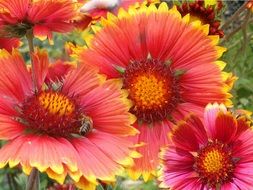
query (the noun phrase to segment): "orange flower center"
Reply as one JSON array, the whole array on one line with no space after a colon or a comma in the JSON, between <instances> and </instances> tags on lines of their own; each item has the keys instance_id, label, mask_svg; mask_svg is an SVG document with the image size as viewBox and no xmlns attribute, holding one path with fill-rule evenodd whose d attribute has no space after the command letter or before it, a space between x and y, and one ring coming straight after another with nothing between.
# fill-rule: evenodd
<instances>
[{"instance_id":1,"label":"orange flower center","mask_svg":"<svg viewBox=\"0 0 253 190\"><path fill-rule=\"evenodd\" d=\"M223 154L223 153L218 150L214 150L216 149L209 151L205 156L203 160L203 165L206 171L206 172L211 173L219 173L223 167L223 164L225 160L225 158Z\"/></svg>"},{"instance_id":2,"label":"orange flower center","mask_svg":"<svg viewBox=\"0 0 253 190\"><path fill-rule=\"evenodd\" d=\"M51 114L59 115L60 116L69 115L73 113L75 109L75 104L68 98L62 94L54 93L42 92L38 98L40 105Z\"/></svg>"},{"instance_id":3,"label":"orange flower center","mask_svg":"<svg viewBox=\"0 0 253 190\"><path fill-rule=\"evenodd\" d=\"M235 166L235 163L232 158L231 151L226 145L218 142L214 142L212 143L210 142L207 146L201 149L196 158L195 165L196 170L203 182L208 185L208 186L214 188L218 186L216 185L221 185L230 181L232 178Z\"/></svg>"},{"instance_id":4,"label":"orange flower center","mask_svg":"<svg viewBox=\"0 0 253 190\"><path fill-rule=\"evenodd\" d=\"M123 77L124 81L124 88L128 90L130 99L134 102L134 106L131 108L131 112L137 116L139 120L149 123L165 119L169 115L176 105L179 99L178 96L178 85L176 80L173 74L168 66L155 60L149 60L139 62L135 62L128 65L125 72Z\"/></svg>"},{"instance_id":5,"label":"orange flower center","mask_svg":"<svg viewBox=\"0 0 253 190\"><path fill-rule=\"evenodd\" d=\"M22 114L21 118L24 120L22 122L27 125L28 129L34 132L45 133L50 135L61 136L68 136L72 134L76 134L85 135L92 129L92 120L82 112L83 111L79 108L74 100L59 92L49 91L45 91L47 92L42 92L28 99L24 104L22 108Z\"/></svg>"},{"instance_id":6,"label":"orange flower center","mask_svg":"<svg viewBox=\"0 0 253 190\"><path fill-rule=\"evenodd\" d=\"M165 80L160 80L159 78L152 74L146 74L146 73L136 77L130 89L131 93L132 96L135 101L137 106L140 107L144 109L148 109L156 107L156 108L161 107L165 104L170 97L170 89L167 88Z\"/></svg>"}]
</instances>

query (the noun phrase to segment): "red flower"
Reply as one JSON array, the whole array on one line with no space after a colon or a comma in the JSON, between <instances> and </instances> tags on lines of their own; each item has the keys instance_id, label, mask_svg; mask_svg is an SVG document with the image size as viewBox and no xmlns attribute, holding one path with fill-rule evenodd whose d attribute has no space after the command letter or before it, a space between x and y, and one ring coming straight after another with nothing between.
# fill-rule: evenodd
<instances>
[{"instance_id":1,"label":"red flower","mask_svg":"<svg viewBox=\"0 0 253 190\"><path fill-rule=\"evenodd\" d=\"M35 77L36 81L32 81L30 71L26 66L24 61L19 53L14 51L12 55L2 50L0 57L0 104L0 139L7 140L7 142L0 150L0 167L2 168L8 164L12 167L20 165L25 173L28 175L33 167L37 168L40 172L46 172L49 176L62 184L68 174L77 184L80 188L95 189L97 183L96 179L108 181L113 181L115 175L122 171L123 166L129 166L133 164L132 156L135 157L139 155L131 150L132 143L126 139L127 136L136 134L136 129L130 126L134 121L134 117L128 113L129 107L129 103L126 98L127 95L121 91L121 83L110 80L107 81L95 71L83 66L74 69L58 63L51 68L49 66L47 54L43 52L34 53L32 57L34 63ZM63 74L61 76L55 71L59 71Z\"/></svg>"},{"instance_id":2,"label":"red flower","mask_svg":"<svg viewBox=\"0 0 253 190\"><path fill-rule=\"evenodd\" d=\"M167 134L173 123L177 120L182 119L187 112L193 112L202 115L203 109L209 101L215 101L230 104L230 99L231 95L227 92L229 88L228 84L232 85L233 81L227 73L221 72L225 65L223 62L217 60L225 50L224 48L217 46L219 36L208 36L209 29L207 25L201 25L200 22L190 22L189 16L182 17L175 7L169 11L166 3L162 3L158 8L153 4L148 7L143 5L138 9L131 9L127 12L122 9L117 17L113 15L109 15L107 20L103 19L100 23L104 26L98 31L89 44L89 48L84 49L80 55L80 61L84 64L99 68L101 73L105 74L110 78L117 78L123 81L123 88L129 92L129 99L133 100L133 105L130 110L138 119L134 125L140 132L133 141L139 144L138 151L144 156L135 160L135 165L130 172L133 177L138 178L142 173L145 180L149 179L151 174L155 174L158 166L158 155L159 149L167 143Z\"/></svg>"},{"instance_id":3,"label":"red flower","mask_svg":"<svg viewBox=\"0 0 253 190\"><path fill-rule=\"evenodd\" d=\"M162 174L160 178L162 182L160 187L169 187L173 189L187 190L192 189L219 189L224 190L231 189L235 190L246 189L251 189L253 185L253 140L252 142L253 133L250 127L250 123L244 116L234 117L231 113L227 111L224 105L212 104L214 105L209 104L206 108L204 115L204 124L196 115L191 115L183 121L179 122L172 131L170 135L170 140L167 148L163 150L161 156L163 163L163 167Z\"/></svg>"},{"instance_id":4,"label":"red flower","mask_svg":"<svg viewBox=\"0 0 253 190\"><path fill-rule=\"evenodd\" d=\"M45 39L47 36L50 40L52 37L52 32L69 32L73 27L69 22L75 15L75 8L74 3L70 0L39 0L35 1L29 0L11 0L13 1L5 0L1 0L0 3L1 14L0 15L0 22L3 29L3 33L8 36L21 37L26 34L26 30L33 29L33 34L41 39Z\"/></svg>"}]
</instances>

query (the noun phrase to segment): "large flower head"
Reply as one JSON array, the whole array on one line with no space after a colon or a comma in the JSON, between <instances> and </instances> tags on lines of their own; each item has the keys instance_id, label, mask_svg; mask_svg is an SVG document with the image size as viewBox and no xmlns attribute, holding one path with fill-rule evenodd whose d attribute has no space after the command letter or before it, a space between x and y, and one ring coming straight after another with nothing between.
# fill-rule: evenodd
<instances>
[{"instance_id":1,"label":"large flower head","mask_svg":"<svg viewBox=\"0 0 253 190\"><path fill-rule=\"evenodd\" d=\"M206 108L204 115L204 124L199 118L194 115L191 115L184 120L179 122L172 131L170 135L170 141L167 148L162 151L161 156L163 163L162 175L160 178L161 182L161 187L170 187L172 190L177 189L185 190L192 189L198 190L203 189L217 189L224 190L231 189L235 190L244 189L252 189L253 183L253 144L252 140L253 136L253 132L250 126L250 122L244 115L234 116L228 111L224 105L214 104L209 104Z\"/></svg>"},{"instance_id":2,"label":"large flower head","mask_svg":"<svg viewBox=\"0 0 253 190\"><path fill-rule=\"evenodd\" d=\"M2 35L14 37L21 37L26 34L27 30L33 29L33 34L41 39L45 39L47 36L50 40L52 37L52 32L68 32L72 29L72 25L68 22L76 15L74 3L70 0L11 0L13 1L5 0L0 0L0 12L1 10L0 19L0 23L2 30Z\"/></svg>"},{"instance_id":3,"label":"large flower head","mask_svg":"<svg viewBox=\"0 0 253 190\"><path fill-rule=\"evenodd\" d=\"M7 142L0 150L0 166L1 168L9 164L10 167L20 165L25 173L29 174L32 168L37 168L40 172L45 172L52 178L62 184L67 174L76 182L79 187L91 190L95 189L97 183L96 179L103 181L113 181L115 174L119 174L123 170L123 166L129 166L133 163L132 156L140 156L130 149L131 143L125 137L136 134L136 129L131 126L135 118L128 112L129 108L129 103L126 98L127 93L121 90L121 82L114 83L113 80L105 81L104 77L99 76L96 71L87 69L84 65L74 69L59 62L55 65L49 67L47 55L44 51L33 54L34 72L32 77L29 70L26 66L24 61L18 52L14 51L12 55L5 51L1 51L0 60L1 69L0 74L0 139L7 140ZM63 76L55 75L56 71L60 71ZM37 79L32 82L32 78Z\"/></svg>"},{"instance_id":4,"label":"large flower head","mask_svg":"<svg viewBox=\"0 0 253 190\"><path fill-rule=\"evenodd\" d=\"M107 20L103 19L101 23L105 28L96 30L98 31L89 44L89 47L82 51L80 55L80 61L93 67L98 66L101 73L105 74L110 78L117 78L123 81L123 88L129 92L129 98L133 101L133 105L130 111L137 117L137 121L134 125L141 133L134 139L140 145L137 149L144 157L135 160L135 165L130 172L133 177L138 178L142 173L145 180L149 179L150 173L155 173L158 163L158 156L159 148L167 142L167 134L170 129L173 122L183 117L187 112L191 111L201 115L204 108L209 101L215 101L230 104L229 95L227 91L231 88L227 85L234 80L228 80L228 74L221 71L225 64L221 61L217 60L222 54L225 49L216 45L220 36L208 36L209 29L207 25L201 25L200 21L191 23L188 15L182 18L180 13L175 8L168 10L167 4L163 3L157 8L153 4L148 7L144 5L139 9L131 9L127 12L122 9L117 17L109 13Z\"/></svg>"}]
</instances>

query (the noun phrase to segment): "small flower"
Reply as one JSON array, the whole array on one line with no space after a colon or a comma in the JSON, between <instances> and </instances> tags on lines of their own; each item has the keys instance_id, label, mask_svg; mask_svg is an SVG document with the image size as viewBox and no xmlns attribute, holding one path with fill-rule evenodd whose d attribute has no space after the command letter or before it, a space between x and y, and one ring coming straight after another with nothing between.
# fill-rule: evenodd
<instances>
[{"instance_id":1,"label":"small flower","mask_svg":"<svg viewBox=\"0 0 253 190\"><path fill-rule=\"evenodd\" d=\"M222 189L220 190L231 189L235 190L244 189L251 189L253 184L253 159L252 161L253 153L253 133L250 127L250 122L245 117L241 115L237 117L233 116L231 112L227 111L226 107L221 104L210 104L205 108L204 119L204 123L195 115L191 115L177 124L169 136L170 139L167 148L163 149L161 156L163 164L162 174L160 178L162 182L160 186L163 187L169 187L172 189L179 189L183 190L194 189Z\"/></svg>"},{"instance_id":2,"label":"small flower","mask_svg":"<svg viewBox=\"0 0 253 190\"><path fill-rule=\"evenodd\" d=\"M246 8L252 11L253 13L253 0L249 0L246 5Z\"/></svg>"},{"instance_id":3,"label":"small flower","mask_svg":"<svg viewBox=\"0 0 253 190\"><path fill-rule=\"evenodd\" d=\"M46 172L50 178L55 179L58 183L62 184L68 174L75 181L80 188L91 190L95 189L98 179L102 181L113 181L115 175L121 173L124 166L129 166L133 164L132 157L139 157L137 153L131 150L132 143L126 138L130 135L136 134L137 130L130 126L136 119L128 112L130 105L126 98L127 94L121 90L121 83L110 80L105 81L105 78L97 74L96 70L91 70L83 66L75 68L64 65L60 62L49 66L48 58L46 52L40 51L32 55L34 66L34 78L30 72L20 54L16 51L10 54L2 49L0 56L0 103L0 139L8 141L0 150L0 168L4 168L8 163L10 167L20 165L25 173L29 174L32 168L36 168L41 172ZM32 78L37 79L32 82Z\"/></svg>"},{"instance_id":4,"label":"small flower","mask_svg":"<svg viewBox=\"0 0 253 190\"><path fill-rule=\"evenodd\" d=\"M48 39L52 40L52 32L58 32L62 33L71 31L73 27L69 22L75 15L75 8L74 3L70 0L39 0L35 1L29 0L11 0L13 1L5 0L1 0L0 3L1 14L0 15L0 21L2 29L1 34L9 37L21 37L25 35L28 30L32 29L35 36L43 40L47 37Z\"/></svg>"},{"instance_id":5,"label":"small flower","mask_svg":"<svg viewBox=\"0 0 253 190\"><path fill-rule=\"evenodd\" d=\"M123 88L129 92L129 98L133 103L130 112L136 116L137 120L133 126L141 132L132 141L138 144L136 150L144 156L135 160L135 164L129 172L133 178L137 178L142 174L144 180L148 180L157 170L159 164L158 160L159 149L167 143L167 134L175 121L182 119L186 113L191 111L201 115L204 108L210 101L229 104L232 102L228 99L232 96L228 92L234 80L231 75L222 71L226 63L217 60L225 50L223 47L216 46L219 40L219 36L208 36L209 30L208 25L201 25L199 21L191 23L189 15L182 17L175 7L169 10L166 3L161 3L158 8L153 3L149 6L143 5L138 9L120 10L118 16L108 13L108 18L101 20L102 28L95 28L95 34L88 44L88 47L81 51L79 60L83 64L93 67L98 67L101 73L106 75L110 78L116 78L123 81Z\"/></svg>"},{"instance_id":6,"label":"small flower","mask_svg":"<svg viewBox=\"0 0 253 190\"><path fill-rule=\"evenodd\" d=\"M184 16L188 14L190 14L193 21L196 20L196 19L201 21L203 25L204 24L208 24L210 25L209 32L210 35L218 35L222 38L224 36L224 32L220 29L219 30L220 24L220 20L217 20L216 17L216 12L214 11L218 11L221 9L222 5L220 1L219 1L216 9L213 5L214 1L209 1L197 0L194 2L183 2L181 6L177 6L178 11ZM204 6L207 5L209 6Z\"/></svg>"}]
</instances>

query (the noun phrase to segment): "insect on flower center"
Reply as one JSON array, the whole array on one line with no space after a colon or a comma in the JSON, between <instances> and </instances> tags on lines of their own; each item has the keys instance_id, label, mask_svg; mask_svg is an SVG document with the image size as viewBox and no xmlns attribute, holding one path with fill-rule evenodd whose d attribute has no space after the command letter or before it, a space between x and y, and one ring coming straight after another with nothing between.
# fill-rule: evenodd
<instances>
[{"instance_id":1,"label":"insect on flower center","mask_svg":"<svg viewBox=\"0 0 253 190\"><path fill-rule=\"evenodd\" d=\"M177 104L178 100L178 86L177 81L173 74L168 66L161 62L156 60L148 59L144 61L130 63L127 67L125 72L123 76L124 82L124 88L129 91L129 98L133 101L134 105L130 111L137 116L139 120L149 123L156 121L162 120L167 117Z\"/></svg>"},{"instance_id":2,"label":"insect on flower center","mask_svg":"<svg viewBox=\"0 0 253 190\"><path fill-rule=\"evenodd\" d=\"M93 127L93 123L90 117L83 113L83 111L79 108L77 103L74 99L67 96L59 92L49 91L45 91L33 96L23 103L22 112L21 118L24 124L26 124L29 130L34 132L43 133L56 136L68 136L72 134L86 135L87 133L91 131Z\"/></svg>"},{"instance_id":3,"label":"insect on flower center","mask_svg":"<svg viewBox=\"0 0 253 190\"><path fill-rule=\"evenodd\" d=\"M217 141L212 143L211 142L205 147L200 150L197 157L196 158L195 164L195 168L200 177L203 182L209 186L214 188L218 185L220 185L228 182L232 179L233 173L235 167L235 163L232 158L232 153L228 146L227 145L217 142Z\"/></svg>"}]
</instances>

